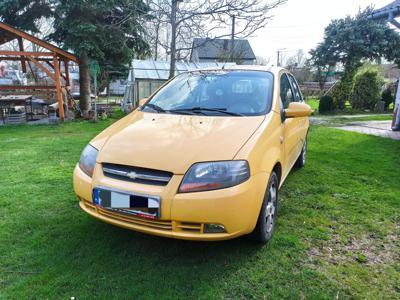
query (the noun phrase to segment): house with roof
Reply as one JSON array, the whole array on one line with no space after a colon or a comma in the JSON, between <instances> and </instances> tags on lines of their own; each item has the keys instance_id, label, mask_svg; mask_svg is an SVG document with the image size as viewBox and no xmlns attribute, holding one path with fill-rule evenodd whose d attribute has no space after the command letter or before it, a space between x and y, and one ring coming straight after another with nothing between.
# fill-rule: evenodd
<instances>
[{"instance_id":1,"label":"house with roof","mask_svg":"<svg viewBox=\"0 0 400 300\"><path fill-rule=\"evenodd\" d=\"M247 65L251 65L255 64L256 58L254 53L248 40L242 39L238 39L234 40L232 52L232 39L221 39L199 38L195 38L192 44L192 48L190 57L190 61L195 63L200 62L234 62L238 64Z\"/></svg>"},{"instance_id":2,"label":"house with roof","mask_svg":"<svg viewBox=\"0 0 400 300\"><path fill-rule=\"evenodd\" d=\"M400 17L400 0L396 0L385 6L379 9L373 11L369 17L374 20L386 20L398 29L400 29L400 22L395 19ZM393 117L392 128L395 131L400 131L400 87L398 87Z\"/></svg>"},{"instance_id":3,"label":"house with roof","mask_svg":"<svg viewBox=\"0 0 400 300\"><path fill-rule=\"evenodd\" d=\"M395 19L399 17L400 17L400 0L396 0L385 6L379 9L374 10L371 15L370 18L377 20L387 19L390 23L400 29L400 22Z\"/></svg>"}]
</instances>

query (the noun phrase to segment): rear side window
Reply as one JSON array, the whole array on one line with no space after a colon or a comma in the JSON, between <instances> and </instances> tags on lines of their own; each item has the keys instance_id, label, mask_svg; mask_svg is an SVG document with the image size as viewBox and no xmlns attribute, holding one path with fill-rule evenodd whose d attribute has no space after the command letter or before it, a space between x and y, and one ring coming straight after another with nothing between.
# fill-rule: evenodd
<instances>
[{"instance_id":1,"label":"rear side window","mask_svg":"<svg viewBox=\"0 0 400 300\"><path fill-rule=\"evenodd\" d=\"M285 109L288 108L289 104L292 102L294 102L294 97L291 85L289 80L286 74L284 74L281 76L280 83L280 94L281 100Z\"/></svg>"},{"instance_id":2,"label":"rear side window","mask_svg":"<svg viewBox=\"0 0 400 300\"><path fill-rule=\"evenodd\" d=\"M303 98L299 87L296 81L292 75L288 74L288 76L293 88L293 91L295 102L302 102L303 100Z\"/></svg>"}]
</instances>

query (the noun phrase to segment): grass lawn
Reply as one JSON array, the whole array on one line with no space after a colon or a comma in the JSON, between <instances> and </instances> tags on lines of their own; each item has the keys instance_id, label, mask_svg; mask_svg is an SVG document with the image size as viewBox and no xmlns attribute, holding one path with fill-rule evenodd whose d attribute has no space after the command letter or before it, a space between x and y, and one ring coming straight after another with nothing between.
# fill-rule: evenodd
<instances>
[{"instance_id":1,"label":"grass lawn","mask_svg":"<svg viewBox=\"0 0 400 300\"><path fill-rule=\"evenodd\" d=\"M400 142L317 126L310 130L308 163L304 169L292 172L281 190L279 216L274 238L266 247L258 246L246 237L230 241L214 243L202 243L173 240L144 235L108 225L94 219L80 210L72 189L72 171L83 147L95 134L110 124L111 119L98 123L80 122L51 126L0 127L0 299L68 299L73 296L79 299L225 299L400 299L400 293Z\"/></svg>"},{"instance_id":2,"label":"grass lawn","mask_svg":"<svg viewBox=\"0 0 400 300\"><path fill-rule=\"evenodd\" d=\"M314 110L314 114L318 114L319 112L318 113L319 107L319 99L316 97L311 97L309 98L308 98L304 101L312 108L310 109Z\"/></svg>"},{"instance_id":3,"label":"grass lawn","mask_svg":"<svg viewBox=\"0 0 400 300\"><path fill-rule=\"evenodd\" d=\"M312 123L327 126L337 127L338 126L345 125L353 123L369 121L391 121L393 117L391 114L376 114L372 115L320 115L312 117Z\"/></svg>"}]
</instances>

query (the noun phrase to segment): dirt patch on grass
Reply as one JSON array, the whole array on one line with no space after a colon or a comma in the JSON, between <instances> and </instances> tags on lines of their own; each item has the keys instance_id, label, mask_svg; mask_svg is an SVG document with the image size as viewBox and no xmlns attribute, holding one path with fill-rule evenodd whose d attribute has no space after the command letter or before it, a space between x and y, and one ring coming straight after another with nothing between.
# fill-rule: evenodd
<instances>
[{"instance_id":1,"label":"dirt patch on grass","mask_svg":"<svg viewBox=\"0 0 400 300\"><path fill-rule=\"evenodd\" d=\"M343 264L351 262L358 262L367 265L386 264L390 264L396 261L400 261L400 227L395 230L393 234L388 235L384 238L380 238L372 234L366 235L359 237L354 237L344 242L343 241L338 234L332 234L330 239L321 246L311 248L308 253L311 261L318 259L320 259L332 264Z\"/></svg>"}]
</instances>

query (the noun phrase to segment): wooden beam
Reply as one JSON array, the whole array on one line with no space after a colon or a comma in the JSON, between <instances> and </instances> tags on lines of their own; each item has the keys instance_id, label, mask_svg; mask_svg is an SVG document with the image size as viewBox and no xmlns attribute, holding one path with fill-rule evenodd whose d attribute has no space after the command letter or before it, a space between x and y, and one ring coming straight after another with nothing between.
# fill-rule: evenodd
<instances>
[{"instance_id":1,"label":"wooden beam","mask_svg":"<svg viewBox=\"0 0 400 300\"><path fill-rule=\"evenodd\" d=\"M34 78L35 82L38 82L37 77L33 69L32 68L30 61L27 62L32 75Z\"/></svg>"},{"instance_id":2,"label":"wooden beam","mask_svg":"<svg viewBox=\"0 0 400 300\"><path fill-rule=\"evenodd\" d=\"M28 59L32 62L40 69L48 75L48 77L49 77L55 81L56 80L56 76L52 73L45 67L39 62L37 60L30 56L27 56Z\"/></svg>"},{"instance_id":3,"label":"wooden beam","mask_svg":"<svg viewBox=\"0 0 400 300\"><path fill-rule=\"evenodd\" d=\"M2 45L6 43L10 42L17 38L15 35L12 35L3 30L4 31L0 31L0 45Z\"/></svg>"},{"instance_id":4,"label":"wooden beam","mask_svg":"<svg viewBox=\"0 0 400 300\"><path fill-rule=\"evenodd\" d=\"M29 90L31 91L6 91L8 92L3 91L2 90L1 95L40 95L48 97L48 95L54 94L54 91L50 90L39 90L35 91Z\"/></svg>"},{"instance_id":5,"label":"wooden beam","mask_svg":"<svg viewBox=\"0 0 400 300\"><path fill-rule=\"evenodd\" d=\"M19 57L3 56L2 57L1 55L0 60L7 61L20 61L24 59L25 58ZM46 58L36 57L36 60L39 61L47 61L52 62L53 59L51 58Z\"/></svg>"},{"instance_id":6,"label":"wooden beam","mask_svg":"<svg viewBox=\"0 0 400 300\"><path fill-rule=\"evenodd\" d=\"M65 118L64 108L63 103L62 89L61 84L60 70L59 65L58 58L55 54L54 56L53 63L54 64L55 72L55 78L56 92L57 100L59 108L59 114L61 122L63 122Z\"/></svg>"},{"instance_id":7,"label":"wooden beam","mask_svg":"<svg viewBox=\"0 0 400 300\"><path fill-rule=\"evenodd\" d=\"M73 102L72 98L70 94L70 89L71 87L70 80L69 65L67 60L64 60L65 81L66 88L67 100L68 108L71 109L73 108Z\"/></svg>"},{"instance_id":8,"label":"wooden beam","mask_svg":"<svg viewBox=\"0 0 400 300\"><path fill-rule=\"evenodd\" d=\"M39 90L55 90L56 86L38 85L24 86L14 85L0 85L0 90Z\"/></svg>"},{"instance_id":9,"label":"wooden beam","mask_svg":"<svg viewBox=\"0 0 400 300\"><path fill-rule=\"evenodd\" d=\"M70 80L69 65L67 60L64 60L65 75L66 85L68 87L70 87L71 83L70 85Z\"/></svg>"},{"instance_id":10,"label":"wooden beam","mask_svg":"<svg viewBox=\"0 0 400 300\"><path fill-rule=\"evenodd\" d=\"M46 62L54 71L55 69L52 63L47 61ZM60 70L60 74L63 79L66 80L66 78L62 73ZM59 69L61 70L61 65Z\"/></svg>"},{"instance_id":11,"label":"wooden beam","mask_svg":"<svg viewBox=\"0 0 400 300\"><path fill-rule=\"evenodd\" d=\"M40 46L54 53L56 53L68 59L77 63L79 63L79 62L78 58L74 55L57 47L50 44L31 35L17 29L13 27L2 22L0 22L0 28L7 32L20 37Z\"/></svg>"},{"instance_id":12,"label":"wooden beam","mask_svg":"<svg viewBox=\"0 0 400 300\"><path fill-rule=\"evenodd\" d=\"M53 57L54 55L53 53L49 52L35 52L17 51L0 51L0 55L11 56L24 56L43 57Z\"/></svg>"},{"instance_id":13,"label":"wooden beam","mask_svg":"<svg viewBox=\"0 0 400 300\"><path fill-rule=\"evenodd\" d=\"M27 73L26 60L24 56L21 57L22 72L26 74ZM19 50L22 52L24 52L24 48L23 41L21 37L18 37Z\"/></svg>"}]
</instances>

